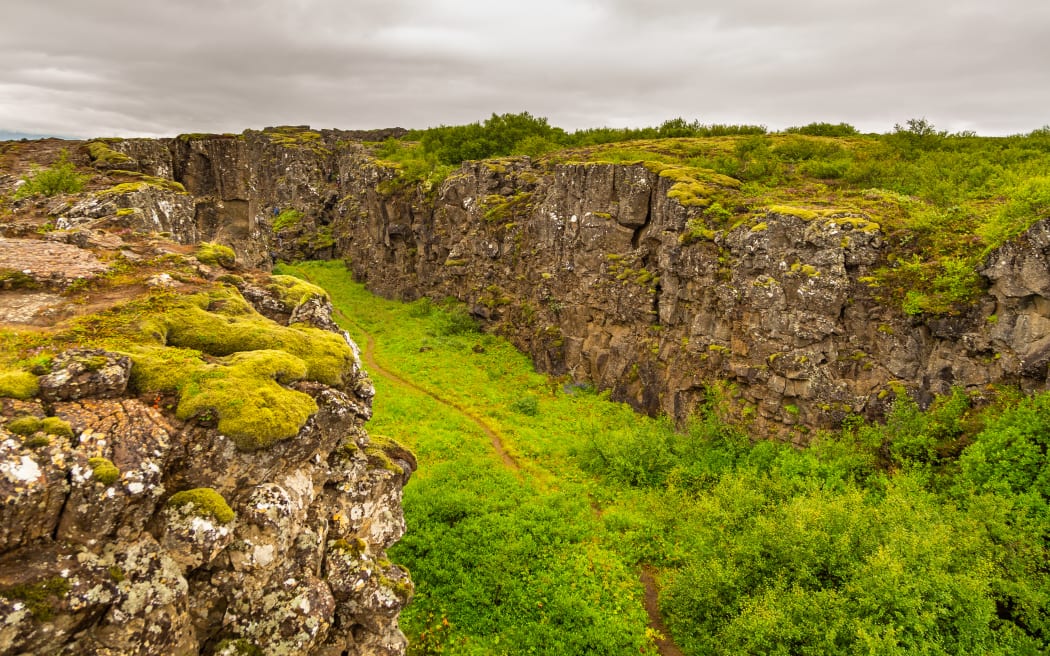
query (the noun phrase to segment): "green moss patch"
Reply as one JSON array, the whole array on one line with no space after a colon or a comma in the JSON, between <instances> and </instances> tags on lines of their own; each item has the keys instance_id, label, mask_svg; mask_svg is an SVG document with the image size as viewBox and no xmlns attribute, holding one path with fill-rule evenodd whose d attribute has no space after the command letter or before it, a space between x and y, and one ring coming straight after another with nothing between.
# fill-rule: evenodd
<instances>
[{"instance_id":1,"label":"green moss patch","mask_svg":"<svg viewBox=\"0 0 1050 656\"><path fill-rule=\"evenodd\" d=\"M11 398L26 400L33 397L39 389L37 376L25 371L14 370L16 371L0 371L0 397Z\"/></svg>"},{"instance_id":2,"label":"green moss patch","mask_svg":"<svg viewBox=\"0 0 1050 656\"><path fill-rule=\"evenodd\" d=\"M197 488L178 492L168 499L168 506L178 508L185 506L191 506L191 512L201 516L210 516L222 524L226 524L234 519L235 514L221 494L211 488Z\"/></svg>"},{"instance_id":3,"label":"green moss patch","mask_svg":"<svg viewBox=\"0 0 1050 656\"><path fill-rule=\"evenodd\" d=\"M70 584L66 579L59 576L40 582L32 584L22 584L0 589L0 595L10 600L23 602L35 620L40 621L48 621L54 617L56 602L67 596L71 588Z\"/></svg>"},{"instance_id":4,"label":"green moss patch","mask_svg":"<svg viewBox=\"0 0 1050 656\"><path fill-rule=\"evenodd\" d=\"M175 413L181 420L198 416L217 420L218 430L229 437L244 451L262 448L296 435L308 418L318 410L311 396L282 386L303 379L341 387L354 362L352 352L340 335L298 324L290 327L280 326L256 313L233 288L225 288L180 299L170 309L142 323L142 335L148 342L128 348L133 362L131 385L141 393L177 392L180 399ZM300 292L316 293L312 285L298 288Z\"/></svg>"},{"instance_id":5,"label":"green moss patch","mask_svg":"<svg viewBox=\"0 0 1050 656\"><path fill-rule=\"evenodd\" d=\"M277 294L285 306L289 308L294 308L314 297L328 298L328 294L321 288L298 278L286 275L273 275L267 288Z\"/></svg>"},{"instance_id":6,"label":"green moss patch","mask_svg":"<svg viewBox=\"0 0 1050 656\"><path fill-rule=\"evenodd\" d=\"M164 189L181 193L186 193L185 187L180 183L171 179L154 176L134 171L120 170L115 170L111 173L137 178L144 185ZM129 183L133 185L139 183Z\"/></svg>"},{"instance_id":7,"label":"green moss patch","mask_svg":"<svg viewBox=\"0 0 1050 656\"><path fill-rule=\"evenodd\" d=\"M318 408L312 397L304 393L282 387L276 380L290 381L300 379L305 375L306 367L302 360L281 351L263 350L235 354L224 360L224 364L206 365L196 372L183 387L176 415L180 420L215 411L218 430L232 438L239 448L246 450L262 448L282 439L293 437ZM253 390L249 396L243 393L248 389Z\"/></svg>"},{"instance_id":8,"label":"green moss patch","mask_svg":"<svg viewBox=\"0 0 1050 656\"><path fill-rule=\"evenodd\" d=\"M73 432L69 423L57 417L48 417L41 419L34 416L22 416L8 422L6 428L13 434L28 436L41 432L46 434L67 437L73 437Z\"/></svg>"},{"instance_id":9,"label":"green moss patch","mask_svg":"<svg viewBox=\"0 0 1050 656\"><path fill-rule=\"evenodd\" d=\"M204 264L221 266L225 268L232 268L235 264L236 255L233 249L225 245L209 242L201 242L195 254L198 260Z\"/></svg>"},{"instance_id":10,"label":"green moss patch","mask_svg":"<svg viewBox=\"0 0 1050 656\"><path fill-rule=\"evenodd\" d=\"M95 141L88 143L87 148L90 157L93 163L97 166L113 167L125 164L130 164L136 162L133 158L112 148L104 141Z\"/></svg>"},{"instance_id":11,"label":"green moss patch","mask_svg":"<svg viewBox=\"0 0 1050 656\"><path fill-rule=\"evenodd\" d=\"M298 226L301 221L305 216L303 212L293 209L288 209L279 213L275 218L273 222L272 230L276 233L282 230Z\"/></svg>"},{"instance_id":12,"label":"green moss patch","mask_svg":"<svg viewBox=\"0 0 1050 656\"><path fill-rule=\"evenodd\" d=\"M816 211L783 205L775 205L766 208L767 212L777 214L792 216L807 221L815 220L819 215Z\"/></svg>"},{"instance_id":13,"label":"green moss patch","mask_svg":"<svg viewBox=\"0 0 1050 656\"><path fill-rule=\"evenodd\" d=\"M120 476L120 470L108 459L101 457L94 457L89 459L89 465L92 469L92 474L94 479L107 486L119 480Z\"/></svg>"}]
</instances>

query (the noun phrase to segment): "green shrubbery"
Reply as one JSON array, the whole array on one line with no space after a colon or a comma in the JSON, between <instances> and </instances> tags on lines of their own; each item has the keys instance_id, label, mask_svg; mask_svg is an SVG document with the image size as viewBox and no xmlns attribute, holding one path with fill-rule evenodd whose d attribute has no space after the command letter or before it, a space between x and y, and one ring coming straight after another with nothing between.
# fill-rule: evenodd
<instances>
[{"instance_id":1,"label":"green shrubbery","mask_svg":"<svg viewBox=\"0 0 1050 656\"><path fill-rule=\"evenodd\" d=\"M68 155L64 151L59 160L50 168L33 170L25 179L25 183L16 190L14 198L22 198L39 195L49 197L61 193L78 193L83 189L88 176L78 174L73 163L68 160Z\"/></svg>"},{"instance_id":2,"label":"green shrubbery","mask_svg":"<svg viewBox=\"0 0 1050 656\"><path fill-rule=\"evenodd\" d=\"M684 434L582 388L548 384L506 343L486 335L443 335L442 310L430 304L403 306L373 298L348 281L337 265L308 265L311 278L327 287L338 305L379 338L381 363L486 419L523 466L519 478L492 454L489 438L463 415L377 376L375 430L402 438L419 457L420 468L406 490L405 505L410 532L391 554L412 569L418 596L402 615L413 653L636 653L646 642L636 564L657 566L662 587L661 606L674 638L686 654L912 654L1041 654L1050 649L1050 554L1048 547L1050 393L1024 399L1002 391L994 404L979 407L960 389L921 410L900 388L886 425L869 425L854 417L839 431L817 435L808 450L766 440L752 444L740 430L721 422L718 390ZM541 416L517 410L526 396L542 402ZM483 339L484 353L471 348Z\"/></svg>"}]
</instances>

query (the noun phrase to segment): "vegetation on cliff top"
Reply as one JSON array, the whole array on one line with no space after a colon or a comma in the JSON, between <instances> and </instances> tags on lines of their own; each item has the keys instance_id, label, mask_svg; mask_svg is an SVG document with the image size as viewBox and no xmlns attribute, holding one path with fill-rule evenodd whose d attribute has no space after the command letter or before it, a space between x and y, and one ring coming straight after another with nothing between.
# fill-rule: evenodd
<instances>
[{"instance_id":1,"label":"vegetation on cliff top","mask_svg":"<svg viewBox=\"0 0 1050 656\"><path fill-rule=\"evenodd\" d=\"M243 450L259 449L296 435L318 406L310 395L288 387L301 379L340 387L354 367L354 354L339 335L300 324L284 327L260 315L231 285L206 285L196 294L177 294L158 289L110 309L81 317L53 331L0 330L6 347L0 354L2 395L26 398L35 393L36 377L31 372L39 361L69 347L97 347L124 353L132 359L131 390L157 399L171 394L176 416L181 419L196 418L208 425L214 425ZM324 292L307 283L278 277L271 282L280 297L292 303Z\"/></svg>"},{"instance_id":2,"label":"vegetation on cliff top","mask_svg":"<svg viewBox=\"0 0 1050 656\"><path fill-rule=\"evenodd\" d=\"M427 189L433 188L461 161L509 155L530 155L538 173L566 163L639 164L674 181L668 195L690 210L689 228L682 242L716 238L721 232L760 222L764 213L792 208L790 214L817 217L860 217L889 240L889 256L869 282L876 297L909 313L949 314L965 310L981 293L981 279L975 272L988 253L1050 213L1050 128L1037 129L1026 135L996 138L940 132L924 119L911 119L888 134L861 135L848 124L813 123L770 135L762 126L708 126L675 118L656 128L567 132L525 113L494 115L484 122L419 130L377 146L376 156L398 168L400 184L423 180Z\"/></svg>"},{"instance_id":3,"label":"vegetation on cliff top","mask_svg":"<svg viewBox=\"0 0 1050 656\"><path fill-rule=\"evenodd\" d=\"M580 386L545 379L503 339L470 332L448 333L443 310L431 303L399 304L370 296L335 263L301 266L356 323L344 326L357 338L376 337L378 363L482 418L498 432L521 472L502 467L486 436L461 413L378 376L373 429L403 441L415 451L421 467L404 492L409 533L391 554L411 568L418 594L402 618L414 654L507 654L652 653L637 578L638 564L655 566L662 589L660 605L674 638L685 654L798 653L865 653L1040 654L1050 649L1050 460L1050 394L1027 397L1000 388L979 406L962 390L940 399L926 412L901 395L884 427L849 418L841 430L820 434L806 451L775 442L750 443L741 431L720 420L719 389L711 388L711 403L684 434Z\"/></svg>"}]
</instances>

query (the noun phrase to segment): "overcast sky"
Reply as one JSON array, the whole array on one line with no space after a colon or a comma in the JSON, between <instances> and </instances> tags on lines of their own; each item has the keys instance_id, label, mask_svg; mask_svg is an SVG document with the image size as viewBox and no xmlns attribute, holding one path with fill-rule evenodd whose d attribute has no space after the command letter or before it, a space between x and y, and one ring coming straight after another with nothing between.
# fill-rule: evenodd
<instances>
[{"instance_id":1,"label":"overcast sky","mask_svg":"<svg viewBox=\"0 0 1050 656\"><path fill-rule=\"evenodd\" d=\"M1050 2L1042 0L558 0L5 0L0 10L0 130L75 136L171 136L184 132L231 132L284 124L351 129L395 126L413 127L470 122L496 113L528 111L564 128L655 125L676 115L709 123L760 123L774 130L815 121L850 122L863 131L885 132L913 117L925 117L941 129L991 135L1024 132L1050 124Z\"/></svg>"}]
</instances>

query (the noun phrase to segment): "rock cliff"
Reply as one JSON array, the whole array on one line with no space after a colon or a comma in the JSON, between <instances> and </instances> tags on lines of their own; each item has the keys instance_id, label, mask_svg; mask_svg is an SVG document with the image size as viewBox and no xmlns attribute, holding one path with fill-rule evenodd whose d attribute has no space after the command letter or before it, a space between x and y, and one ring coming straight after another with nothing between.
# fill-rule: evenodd
<instances>
[{"instance_id":1,"label":"rock cliff","mask_svg":"<svg viewBox=\"0 0 1050 656\"><path fill-rule=\"evenodd\" d=\"M240 275L200 262L178 243L121 229L101 230L102 223L132 219L195 239L200 228L181 214L198 202L179 190L149 187L60 202L69 230L49 233L59 240L0 238L0 323L4 344L0 361L0 634L0 654L404 654L405 640L396 621L413 591L408 572L386 559L385 550L402 536L401 490L415 467L412 455L391 441L369 436L363 426L371 414L372 387L347 336L331 321L331 306L322 290L293 279L244 272ZM77 209L117 201L88 219ZM123 206L142 211L117 217ZM149 154L152 143L130 145ZM156 208L160 225L148 214Z\"/></svg>"},{"instance_id":2,"label":"rock cliff","mask_svg":"<svg viewBox=\"0 0 1050 656\"><path fill-rule=\"evenodd\" d=\"M835 426L851 413L878 418L902 387L924 402L959 385L977 393L1001 382L1036 390L1046 387L1050 329L1045 278L1046 220L989 256L980 272L987 291L978 302L953 315L909 315L876 297L870 275L895 255L876 217L853 211L811 213L776 207L720 232L706 231L693 224L704 208L676 191L678 180L642 163L611 164L518 158L467 163L436 188L402 182L395 165L377 160L365 140L389 136L282 128L222 136L187 135L168 141L130 140L109 143L140 174L176 180L186 192L147 185L138 198L115 194L108 209L50 208L59 226L83 225L101 212L123 213L188 244L205 238L232 245L244 264L267 266L272 258L346 258L357 277L381 294L404 299L453 296L467 303L475 315L531 354L540 369L597 385L645 412L665 412L682 421L716 390L756 434L773 433L803 442L810 428ZM721 175L695 183L711 189L736 182Z\"/></svg>"}]
</instances>

